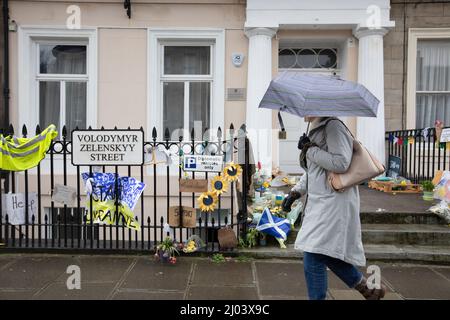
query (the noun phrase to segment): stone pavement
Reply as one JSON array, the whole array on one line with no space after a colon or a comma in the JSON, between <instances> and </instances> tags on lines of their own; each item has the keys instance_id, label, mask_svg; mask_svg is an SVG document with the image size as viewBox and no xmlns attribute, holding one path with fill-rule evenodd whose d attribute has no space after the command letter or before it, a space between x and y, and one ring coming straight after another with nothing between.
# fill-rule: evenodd
<instances>
[{"instance_id":1,"label":"stone pavement","mask_svg":"<svg viewBox=\"0 0 450 320\"><path fill-rule=\"evenodd\" d=\"M246 258L235 259L221 263L215 263L206 258L180 257L176 266L166 265L156 262L150 256L111 256L12 254L2 254L0 258L0 299L99 299L218 299L222 300L271 299L306 299L307 295L301 262L296 260L250 260ZM450 299L450 266L404 265L380 264L382 279L389 291L386 299ZM329 283L329 299L362 299L358 292L349 289L330 272ZM78 265L81 270L81 290L68 290L66 284L69 276L66 272L68 265Z\"/></svg>"}]
</instances>

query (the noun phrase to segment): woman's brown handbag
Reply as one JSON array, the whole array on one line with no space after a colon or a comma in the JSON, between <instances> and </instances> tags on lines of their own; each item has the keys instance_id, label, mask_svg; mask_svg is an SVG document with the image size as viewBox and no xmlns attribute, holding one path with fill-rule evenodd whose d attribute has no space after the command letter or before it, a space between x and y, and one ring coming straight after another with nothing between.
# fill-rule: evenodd
<instances>
[{"instance_id":1,"label":"woman's brown handbag","mask_svg":"<svg viewBox=\"0 0 450 320\"><path fill-rule=\"evenodd\" d=\"M346 172L341 174L330 172L328 174L328 180L332 188L336 191L342 192L351 187L362 183L367 180L371 179L385 172L385 166L378 160L357 140L353 136L350 131L340 119L331 119L341 121L353 139L353 152L350 166Z\"/></svg>"}]
</instances>

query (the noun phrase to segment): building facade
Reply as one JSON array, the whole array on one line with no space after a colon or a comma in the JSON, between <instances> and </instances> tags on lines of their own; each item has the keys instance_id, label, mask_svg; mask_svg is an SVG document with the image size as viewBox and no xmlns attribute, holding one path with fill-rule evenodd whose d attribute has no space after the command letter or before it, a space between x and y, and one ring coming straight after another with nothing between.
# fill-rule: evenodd
<instances>
[{"instance_id":1,"label":"building facade","mask_svg":"<svg viewBox=\"0 0 450 320\"><path fill-rule=\"evenodd\" d=\"M306 127L302 119L283 114L287 132L285 141L278 138L278 124L276 112L258 109L258 104L271 79L281 72L311 72L325 74L338 74L341 78L360 82L369 88L381 101L377 118L344 119L358 138L381 159L385 158L385 130L413 128L430 126L438 117L450 126L450 92L450 5L449 1L329 0L306 1L276 0L175 0L170 2L154 0L132 0L129 13L121 0L80 0L72 3L65 1L9 0L10 18L17 24L17 32L9 31L10 53L10 121L19 129L24 123L30 128L54 123L61 127L65 124L70 130L76 127L135 128L143 127L149 140L153 126L158 131L184 129L173 136L188 136L192 129L201 134L206 128L228 128L232 122L236 127L245 122L251 136L256 158L268 172L276 166L287 172L299 172L297 140Z\"/></svg>"}]
</instances>

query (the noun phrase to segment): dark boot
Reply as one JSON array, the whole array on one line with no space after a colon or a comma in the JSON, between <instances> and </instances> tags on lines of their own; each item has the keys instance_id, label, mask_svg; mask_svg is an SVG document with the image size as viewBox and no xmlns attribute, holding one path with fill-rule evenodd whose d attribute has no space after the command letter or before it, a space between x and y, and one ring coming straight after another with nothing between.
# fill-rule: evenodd
<instances>
[{"instance_id":1,"label":"dark boot","mask_svg":"<svg viewBox=\"0 0 450 320\"><path fill-rule=\"evenodd\" d=\"M375 289L377 288L370 289L367 285L367 280L364 276L358 285L356 285L355 288L357 290L363 295L365 299L370 300L379 300L383 298L384 298L386 292L386 288L382 283L380 289Z\"/></svg>"}]
</instances>

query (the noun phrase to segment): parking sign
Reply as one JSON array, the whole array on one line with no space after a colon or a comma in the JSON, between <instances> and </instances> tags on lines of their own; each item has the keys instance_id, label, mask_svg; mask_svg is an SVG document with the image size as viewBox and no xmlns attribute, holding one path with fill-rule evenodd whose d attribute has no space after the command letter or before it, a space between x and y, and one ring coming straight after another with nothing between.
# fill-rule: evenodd
<instances>
[{"instance_id":1,"label":"parking sign","mask_svg":"<svg viewBox=\"0 0 450 320\"><path fill-rule=\"evenodd\" d=\"M221 172L223 168L223 156L216 156L194 155L184 155L184 171L190 171L213 172Z\"/></svg>"}]
</instances>

